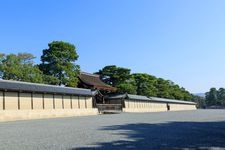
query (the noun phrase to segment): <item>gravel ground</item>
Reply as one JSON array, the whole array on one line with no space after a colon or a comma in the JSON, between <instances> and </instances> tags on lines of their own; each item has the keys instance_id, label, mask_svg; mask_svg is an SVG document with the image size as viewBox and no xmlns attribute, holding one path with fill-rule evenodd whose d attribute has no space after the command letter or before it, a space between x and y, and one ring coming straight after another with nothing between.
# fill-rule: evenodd
<instances>
[{"instance_id":1,"label":"gravel ground","mask_svg":"<svg viewBox=\"0 0 225 150\"><path fill-rule=\"evenodd\" d=\"M74 150L93 149L157 149L155 150L166 149L225 149L225 110L198 110L196 111L164 112L156 113L129 113L115 114L81 117L36 120L24 121L8 122L0 123L0 149L30 149L51 149L55 150L60 149L70 149Z\"/></svg>"}]
</instances>

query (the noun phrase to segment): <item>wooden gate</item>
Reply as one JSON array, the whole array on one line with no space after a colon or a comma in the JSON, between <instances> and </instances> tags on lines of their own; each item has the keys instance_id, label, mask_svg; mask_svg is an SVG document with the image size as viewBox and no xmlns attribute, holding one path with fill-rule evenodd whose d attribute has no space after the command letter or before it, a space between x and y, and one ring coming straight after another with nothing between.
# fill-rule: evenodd
<instances>
[{"instance_id":1,"label":"wooden gate","mask_svg":"<svg viewBox=\"0 0 225 150\"><path fill-rule=\"evenodd\" d=\"M97 104L97 106L99 113L121 113L122 111L122 105L120 104Z\"/></svg>"}]
</instances>

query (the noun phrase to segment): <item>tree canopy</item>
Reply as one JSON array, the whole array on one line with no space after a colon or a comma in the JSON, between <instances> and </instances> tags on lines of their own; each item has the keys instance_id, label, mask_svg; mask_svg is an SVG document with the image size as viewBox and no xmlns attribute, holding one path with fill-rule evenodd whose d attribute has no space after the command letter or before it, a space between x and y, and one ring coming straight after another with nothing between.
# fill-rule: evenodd
<instances>
[{"instance_id":1,"label":"tree canopy","mask_svg":"<svg viewBox=\"0 0 225 150\"><path fill-rule=\"evenodd\" d=\"M149 75L145 73L134 73L136 74L132 74L132 78L133 77L135 82L136 88L137 89L136 92L138 95L155 96L157 96L158 89L154 86L156 86L157 78L153 76Z\"/></svg>"},{"instance_id":2,"label":"tree canopy","mask_svg":"<svg viewBox=\"0 0 225 150\"><path fill-rule=\"evenodd\" d=\"M111 66L106 66L95 73L99 74L102 80L106 83L116 87L116 89L117 87L119 92L126 92L130 94L135 94L149 96L155 96L163 98L177 99L184 100L189 100L189 101L193 99L193 95L183 88L182 88L175 84L171 81L160 78L155 78L157 77L144 73L133 73L132 75L130 69L126 68L118 67L114 65L109 65Z\"/></svg>"},{"instance_id":3,"label":"tree canopy","mask_svg":"<svg viewBox=\"0 0 225 150\"><path fill-rule=\"evenodd\" d=\"M59 41L54 41L48 44L48 48L43 50L43 53L41 57L41 64L34 64L34 56L28 53L8 54L0 54L0 78L8 80L12 80L32 82L37 83L45 83L55 85L59 85L75 87L77 86L78 80L79 66L75 63L79 56L76 51L76 47L74 45L67 42ZM195 97L182 87L176 84L169 80L166 80L162 78L158 78L152 75L145 73L131 73L131 70L129 68L119 67L115 65L110 65L102 68L95 74L99 74L102 81L118 89L117 92L135 94L149 96L154 96L164 98L176 99L185 100L195 100L203 105L205 103L199 97ZM209 105L214 105L216 104L225 105L225 89L221 88L217 90L213 88L208 92L206 94L206 103Z\"/></svg>"},{"instance_id":4,"label":"tree canopy","mask_svg":"<svg viewBox=\"0 0 225 150\"><path fill-rule=\"evenodd\" d=\"M41 58L41 62L42 62L39 66L40 69L43 73L45 82L50 83L48 84L62 85L76 87L77 85L78 80L77 76L79 71L79 66L75 64L75 62L78 58L78 53L77 55L76 49L74 45L66 42L60 41L54 41L48 44L49 48L48 49L44 49Z\"/></svg>"},{"instance_id":5,"label":"tree canopy","mask_svg":"<svg viewBox=\"0 0 225 150\"><path fill-rule=\"evenodd\" d=\"M100 75L101 80L107 84L111 85L112 86L117 88L119 93L120 92L122 93L126 92L134 94L136 94L136 89L135 82L131 76L130 73L130 69L125 68L121 67L118 67L114 65L108 65L110 66L106 66L94 74L96 74Z\"/></svg>"},{"instance_id":6,"label":"tree canopy","mask_svg":"<svg viewBox=\"0 0 225 150\"><path fill-rule=\"evenodd\" d=\"M10 54L6 55L4 54L0 54L0 75L2 79L10 80L25 81L30 82L41 83L43 82L42 73L36 65L34 65L33 59L35 58L32 54L26 53L18 53L17 55L15 54Z\"/></svg>"},{"instance_id":7,"label":"tree canopy","mask_svg":"<svg viewBox=\"0 0 225 150\"><path fill-rule=\"evenodd\" d=\"M217 90L216 88L212 88L209 90L210 91L205 93L206 97L206 103L208 106L217 105L221 105L225 106L225 90L224 88L220 88Z\"/></svg>"},{"instance_id":8,"label":"tree canopy","mask_svg":"<svg viewBox=\"0 0 225 150\"><path fill-rule=\"evenodd\" d=\"M110 66L106 66L98 71L98 72L95 73L99 75L100 75L101 80L102 80L106 83L110 85L115 86L115 87L121 84L122 83L123 83L129 78L130 74L130 69L119 67L118 67L114 65L108 65Z\"/></svg>"}]
</instances>

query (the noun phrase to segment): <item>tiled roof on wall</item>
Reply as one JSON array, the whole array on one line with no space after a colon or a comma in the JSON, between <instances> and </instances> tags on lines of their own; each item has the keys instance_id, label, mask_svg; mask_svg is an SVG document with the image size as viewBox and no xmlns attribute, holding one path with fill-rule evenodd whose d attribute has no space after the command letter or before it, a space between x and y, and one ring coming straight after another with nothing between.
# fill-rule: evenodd
<instances>
[{"instance_id":1,"label":"tiled roof on wall","mask_svg":"<svg viewBox=\"0 0 225 150\"><path fill-rule=\"evenodd\" d=\"M58 93L63 94L80 95L84 95L91 96L92 94L91 90L87 89L78 88L64 87L52 85L42 84L34 83L24 82L8 80L0 80L0 90L9 91L17 91L32 92L49 93Z\"/></svg>"},{"instance_id":2,"label":"tiled roof on wall","mask_svg":"<svg viewBox=\"0 0 225 150\"><path fill-rule=\"evenodd\" d=\"M194 104L192 105L196 104L196 103L189 101L178 100L170 99L163 98L153 97L149 97L140 95L124 94L118 94L114 95L109 95L104 98L109 100L114 99L128 99L133 100L148 101L159 102L166 103L170 103L185 104Z\"/></svg>"}]
</instances>

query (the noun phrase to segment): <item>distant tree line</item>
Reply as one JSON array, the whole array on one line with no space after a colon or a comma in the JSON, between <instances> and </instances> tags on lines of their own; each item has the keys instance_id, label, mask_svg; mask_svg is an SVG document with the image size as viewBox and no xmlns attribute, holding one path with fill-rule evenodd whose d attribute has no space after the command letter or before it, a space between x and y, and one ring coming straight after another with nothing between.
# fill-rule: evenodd
<instances>
[{"instance_id":1,"label":"distant tree line","mask_svg":"<svg viewBox=\"0 0 225 150\"><path fill-rule=\"evenodd\" d=\"M118 67L114 65L110 65L112 66L106 66L95 73L99 74L101 79L106 83L113 86L117 88L119 92L123 93L126 92L130 94L144 95L148 96L166 98L173 99L186 100L188 101L193 100L193 95L183 88L169 80L166 80L161 78L157 78L154 76L144 73L137 73L131 74L131 70L127 68Z\"/></svg>"},{"instance_id":2,"label":"distant tree line","mask_svg":"<svg viewBox=\"0 0 225 150\"><path fill-rule=\"evenodd\" d=\"M207 106L217 106L215 105L220 106L225 106L225 89L223 88L219 88L218 90L215 88L211 88L208 93L207 91L205 94L206 98L205 96L206 100L205 99Z\"/></svg>"},{"instance_id":3,"label":"distant tree line","mask_svg":"<svg viewBox=\"0 0 225 150\"><path fill-rule=\"evenodd\" d=\"M7 54L0 54L0 79L23 81L37 83L42 83L54 85L76 87L79 81L78 78L80 67L75 63L79 56L76 51L76 47L74 45L67 42L59 41L54 41L48 44L48 48L43 50L43 53L41 57L41 64L35 64L34 61L35 57L29 53ZM202 102L201 98L193 95L183 88L169 80L162 79L145 73L135 73L131 74L131 70L127 68L118 67L114 65L106 66L95 73L99 74L102 81L118 89L118 92L126 92L132 94L151 96L189 101L194 100L197 102Z\"/></svg>"}]
</instances>

